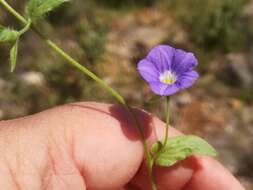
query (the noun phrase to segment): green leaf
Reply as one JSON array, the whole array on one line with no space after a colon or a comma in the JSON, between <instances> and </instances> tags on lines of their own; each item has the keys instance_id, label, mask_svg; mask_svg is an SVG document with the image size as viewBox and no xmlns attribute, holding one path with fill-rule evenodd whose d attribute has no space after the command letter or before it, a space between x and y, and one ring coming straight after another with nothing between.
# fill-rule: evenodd
<instances>
[{"instance_id":1,"label":"green leaf","mask_svg":"<svg viewBox=\"0 0 253 190\"><path fill-rule=\"evenodd\" d=\"M153 145L151 149L151 154L154 158L156 156L159 151L161 151L161 150L163 146L163 144L160 140L158 141L154 144Z\"/></svg>"},{"instance_id":2,"label":"green leaf","mask_svg":"<svg viewBox=\"0 0 253 190\"><path fill-rule=\"evenodd\" d=\"M187 136L181 136L175 137L168 139L166 146L161 149L159 143L155 143L152 147L151 152L154 155L156 155L155 164L161 166L170 166L174 164L178 161L183 160L189 156L194 154L199 155L216 156L217 154L216 150L209 144L203 139L199 137L191 135Z\"/></svg>"},{"instance_id":3,"label":"green leaf","mask_svg":"<svg viewBox=\"0 0 253 190\"><path fill-rule=\"evenodd\" d=\"M70 0L30 0L27 5L26 8L26 13L31 20L37 20L39 19L49 12L53 10L65 2L67 2Z\"/></svg>"},{"instance_id":4,"label":"green leaf","mask_svg":"<svg viewBox=\"0 0 253 190\"><path fill-rule=\"evenodd\" d=\"M19 35L18 31L10 29L0 25L0 42L11 42L15 41L18 37Z\"/></svg>"},{"instance_id":5,"label":"green leaf","mask_svg":"<svg viewBox=\"0 0 253 190\"><path fill-rule=\"evenodd\" d=\"M17 39L10 51L10 57L11 71L12 73L15 69L17 60L18 51L18 47L19 39Z\"/></svg>"}]
</instances>

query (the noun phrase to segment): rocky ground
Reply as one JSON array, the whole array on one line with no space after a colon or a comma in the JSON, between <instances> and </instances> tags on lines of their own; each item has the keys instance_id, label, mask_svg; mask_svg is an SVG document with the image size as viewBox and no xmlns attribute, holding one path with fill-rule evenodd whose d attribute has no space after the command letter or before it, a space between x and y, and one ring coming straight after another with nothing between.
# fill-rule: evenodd
<instances>
[{"instance_id":1,"label":"rocky ground","mask_svg":"<svg viewBox=\"0 0 253 190\"><path fill-rule=\"evenodd\" d=\"M191 42L189 35L169 12L165 12L156 7L152 7L122 12L110 12L109 17L107 11L101 10L99 14L109 20L111 24L105 39L105 52L98 64L91 68L121 92L128 100L133 105L147 109L163 119L164 114L162 101L148 102L153 96L148 87L141 79L136 70L136 65L139 59L144 56L149 49L158 43L167 43L195 51L200 60L199 67L201 76L197 84L192 88L173 96L171 103L172 125L186 133L192 133L200 135L208 139L217 149L219 153L219 158L240 180L248 190L253 189L253 147L253 55L253 46L246 50L227 53L218 53L202 60L203 55ZM2 66L7 60L8 53L5 47L0 50L3 58L1 62L1 68L7 71L0 74L0 119L11 118L24 115L42 110L60 103L94 99L105 101L112 101L109 97L102 92L95 96L91 89L99 89L89 81L76 82L76 72L72 73L71 68L55 67L49 76L45 75L46 67L32 65L35 57L38 65L48 61L51 66L50 60L54 60L56 65L60 62L58 58L46 51L35 53L35 49L41 49L45 46L33 45L40 43L37 38L26 39L26 44L21 49L30 49L32 53L20 56L20 65L15 76L10 76L7 70L7 66ZM75 39L71 33L64 30L65 36L60 38L62 34L60 27L59 33L53 35L63 47L69 51L81 61L84 54L80 44ZM60 101L54 101L58 98L50 95L59 89L51 84L59 80L53 78L52 74L56 76L61 75L67 76L63 79L68 85L68 89L59 93L69 93L82 94L79 96L68 96ZM245 15L253 21L252 2L245 11ZM19 93L27 92L21 98ZM31 64L33 69L29 69ZM62 68L62 72L57 71ZM47 99L47 103L42 101ZM85 90L82 89L85 84ZM5 15L0 19L4 19Z\"/></svg>"}]
</instances>

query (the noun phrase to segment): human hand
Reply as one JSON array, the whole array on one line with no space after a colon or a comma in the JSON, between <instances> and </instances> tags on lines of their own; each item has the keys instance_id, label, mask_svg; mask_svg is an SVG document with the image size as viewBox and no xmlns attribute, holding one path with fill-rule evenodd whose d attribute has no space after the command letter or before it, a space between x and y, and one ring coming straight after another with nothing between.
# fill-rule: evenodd
<instances>
[{"instance_id":1,"label":"human hand","mask_svg":"<svg viewBox=\"0 0 253 190\"><path fill-rule=\"evenodd\" d=\"M6 190L91 190L136 190L140 189L145 190L149 189L147 174L143 163L144 157L143 147L137 132L131 123L130 117L118 106L94 103L77 103L58 107L30 116L13 120L0 122L0 188ZM239 183L221 164L209 157L193 156L169 168L155 167L154 171L157 184L159 190L241 190L245 189ZM147 139L150 145L162 137L164 132L164 123L152 116L140 110L136 110L136 114L144 126ZM174 129L169 129L170 136L180 135L182 134Z\"/></svg>"}]
</instances>

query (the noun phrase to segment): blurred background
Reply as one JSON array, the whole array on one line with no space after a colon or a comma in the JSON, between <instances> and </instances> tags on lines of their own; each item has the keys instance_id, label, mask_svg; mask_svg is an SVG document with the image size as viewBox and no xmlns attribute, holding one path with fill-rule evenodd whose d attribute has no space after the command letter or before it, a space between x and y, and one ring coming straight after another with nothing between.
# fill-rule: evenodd
<instances>
[{"instance_id":1,"label":"blurred background","mask_svg":"<svg viewBox=\"0 0 253 190\"><path fill-rule=\"evenodd\" d=\"M161 43L168 44L194 52L199 59L198 70L201 76L196 85L190 89L181 92L172 97L172 124L177 128L187 133L197 134L209 140L218 150L220 159L238 178L243 184L247 190L253 190L253 93L253 1L249 0L153 0L73 0L72 3L67 4L48 15L40 25L40 29L81 63L100 76L122 94L133 105L147 110L164 119L164 106L162 101L148 101L154 97L147 85L140 77L136 71L136 66L139 60L154 46ZM38 112L57 105L78 101L89 101L116 102L110 96L92 81L67 64L53 52L32 32L28 32L22 39L19 51L17 68L14 74L9 72L9 46L0 44L0 120L14 118ZM15 28L21 28L18 22L0 6L0 23ZM25 0L8 0L19 12L23 13Z\"/></svg>"}]
</instances>

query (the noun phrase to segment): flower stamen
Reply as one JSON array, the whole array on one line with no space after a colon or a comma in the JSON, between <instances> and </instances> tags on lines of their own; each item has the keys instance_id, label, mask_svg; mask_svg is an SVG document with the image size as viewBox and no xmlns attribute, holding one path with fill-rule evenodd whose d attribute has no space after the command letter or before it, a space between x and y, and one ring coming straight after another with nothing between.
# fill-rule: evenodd
<instances>
[{"instance_id":1,"label":"flower stamen","mask_svg":"<svg viewBox=\"0 0 253 190\"><path fill-rule=\"evenodd\" d=\"M159 80L164 83L167 84L172 84L177 81L177 77L176 74L175 74L172 72L168 70L166 71L160 75Z\"/></svg>"}]
</instances>

